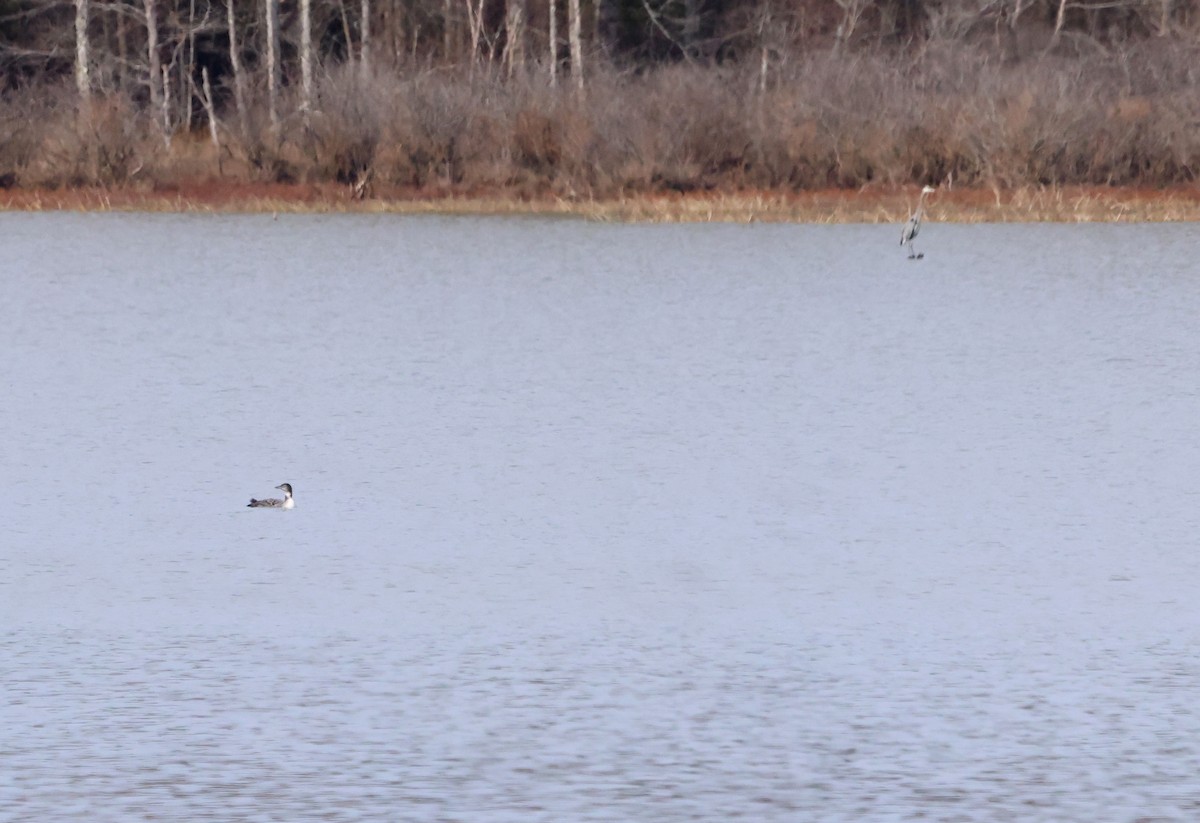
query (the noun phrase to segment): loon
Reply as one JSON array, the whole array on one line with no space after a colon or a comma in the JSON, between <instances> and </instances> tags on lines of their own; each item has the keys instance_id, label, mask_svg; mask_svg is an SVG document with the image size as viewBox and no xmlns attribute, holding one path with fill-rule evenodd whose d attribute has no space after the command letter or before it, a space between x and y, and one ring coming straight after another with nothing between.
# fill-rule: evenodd
<instances>
[{"instance_id":1,"label":"loon","mask_svg":"<svg viewBox=\"0 0 1200 823\"><path fill-rule=\"evenodd\" d=\"M251 498L248 507L262 507L282 509L290 509L294 508L293 491L290 483L284 483L274 488L281 489L284 493L284 499L257 499Z\"/></svg>"}]
</instances>

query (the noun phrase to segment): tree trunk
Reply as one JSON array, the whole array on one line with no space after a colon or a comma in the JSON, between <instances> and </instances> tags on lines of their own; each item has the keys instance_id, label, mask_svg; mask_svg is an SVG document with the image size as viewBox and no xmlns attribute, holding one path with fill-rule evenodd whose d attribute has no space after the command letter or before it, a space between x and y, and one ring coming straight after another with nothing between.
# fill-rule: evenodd
<instances>
[{"instance_id":1,"label":"tree trunk","mask_svg":"<svg viewBox=\"0 0 1200 823\"><path fill-rule=\"evenodd\" d=\"M1065 17L1068 4L1068 0L1059 0L1053 32L1048 48L1052 49L1058 44L1065 21Z\"/></svg>"},{"instance_id":2,"label":"tree trunk","mask_svg":"<svg viewBox=\"0 0 1200 823\"><path fill-rule=\"evenodd\" d=\"M125 17L122 9L118 8L114 12L116 31L117 63L115 71L115 81L117 89L124 92L126 84L126 67L128 63L128 41Z\"/></svg>"},{"instance_id":3,"label":"tree trunk","mask_svg":"<svg viewBox=\"0 0 1200 823\"><path fill-rule=\"evenodd\" d=\"M202 100L207 116L211 142L216 152L218 173L222 173L222 164L220 140L213 96L207 66L202 71L202 90L203 96Z\"/></svg>"},{"instance_id":4,"label":"tree trunk","mask_svg":"<svg viewBox=\"0 0 1200 823\"><path fill-rule=\"evenodd\" d=\"M571 61L571 72L577 92L581 96L584 91L584 78L580 0L568 0L568 16L569 38Z\"/></svg>"},{"instance_id":5,"label":"tree trunk","mask_svg":"<svg viewBox=\"0 0 1200 823\"><path fill-rule=\"evenodd\" d=\"M1173 12L1174 0L1160 0L1160 16L1157 33L1159 37L1164 37L1170 34L1171 28L1171 20Z\"/></svg>"},{"instance_id":6,"label":"tree trunk","mask_svg":"<svg viewBox=\"0 0 1200 823\"><path fill-rule=\"evenodd\" d=\"M75 78L81 106L85 108L90 104L91 89L89 61L90 61L88 36L87 32L89 19L89 0L75 0L75 43L76 47Z\"/></svg>"},{"instance_id":7,"label":"tree trunk","mask_svg":"<svg viewBox=\"0 0 1200 823\"><path fill-rule=\"evenodd\" d=\"M266 21L268 93L268 108L270 127L274 136L278 136L279 126L278 101L281 78L279 31L279 0L265 0L265 15Z\"/></svg>"},{"instance_id":8,"label":"tree trunk","mask_svg":"<svg viewBox=\"0 0 1200 823\"><path fill-rule=\"evenodd\" d=\"M360 61L362 74L364 78L370 75L371 45L370 12L370 0L361 0L360 33Z\"/></svg>"},{"instance_id":9,"label":"tree trunk","mask_svg":"<svg viewBox=\"0 0 1200 823\"><path fill-rule=\"evenodd\" d=\"M156 113L161 109L163 100L162 73L159 55L156 0L144 0L144 9L146 20L146 36L148 67L148 78L152 108Z\"/></svg>"},{"instance_id":10,"label":"tree trunk","mask_svg":"<svg viewBox=\"0 0 1200 823\"><path fill-rule=\"evenodd\" d=\"M558 64L558 42L557 19L557 0L548 0L548 41L550 85L553 89L557 87Z\"/></svg>"},{"instance_id":11,"label":"tree trunk","mask_svg":"<svg viewBox=\"0 0 1200 823\"><path fill-rule=\"evenodd\" d=\"M307 119L312 108L313 84L312 25L311 0L300 0L301 30L300 58L301 62L302 88L302 94L301 109Z\"/></svg>"},{"instance_id":12,"label":"tree trunk","mask_svg":"<svg viewBox=\"0 0 1200 823\"><path fill-rule=\"evenodd\" d=\"M696 55L696 44L700 30L700 3L696 0L684 0L683 6L684 12L684 17L681 36L681 40L686 56L693 59Z\"/></svg>"},{"instance_id":13,"label":"tree trunk","mask_svg":"<svg viewBox=\"0 0 1200 823\"><path fill-rule=\"evenodd\" d=\"M470 42L470 52L468 56L470 71L472 75L478 58L478 51L481 38L484 18L484 0L466 0L468 15Z\"/></svg>"},{"instance_id":14,"label":"tree trunk","mask_svg":"<svg viewBox=\"0 0 1200 823\"><path fill-rule=\"evenodd\" d=\"M525 52L524 48L525 30L524 21L525 15L524 0L507 0L506 19L506 58L508 74L510 78L516 73L523 70L524 66Z\"/></svg>"},{"instance_id":15,"label":"tree trunk","mask_svg":"<svg viewBox=\"0 0 1200 823\"><path fill-rule=\"evenodd\" d=\"M161 113L164 138L169 148L172 129L170 112L171 106L171 88L169 67L165 65L161 67L162 85L163 92Z\"/></svg>"},{"instance_id":16,"label":"tree trunk","mask_svg":"<svg viewBox=\"0 0 1200 823\"><path fill-rule=\"evenodd\" d=\"M231 69L233 76L235 104L238 120L239 131L243 139L246 137L247 125L246 115L245 82L241 61L240 51L237 38L237 30L234 0L226 0L227 6L227 20Z\"/></svg>"},{"instance_id":17,"label":"tree trunk","mask_svg":"<svg viewBox=\"0 0 1200 823\"><path fill-rule=\"evenodd\" d=\"M182 121L186 130L190 130L193 122L193 98L195 58L196 53L195 40L196 25L195 20L195 0L190 0L189 5L186 58L180 65L181 77L180 87L182 98L181 103L184 109Z\"/></svg>"},{"instance_id":18,"label":"tree trunk","mask_svg":"<svg viewBox=\"0 0 1200 823\"><path fill-rule=\"evenodd\" d=\"M834 54L840 54L850 42L858 25L866 4L861 0L835 0L843 12L842 19L837 28L834 46Z\"/></svg>"}]
</instances>

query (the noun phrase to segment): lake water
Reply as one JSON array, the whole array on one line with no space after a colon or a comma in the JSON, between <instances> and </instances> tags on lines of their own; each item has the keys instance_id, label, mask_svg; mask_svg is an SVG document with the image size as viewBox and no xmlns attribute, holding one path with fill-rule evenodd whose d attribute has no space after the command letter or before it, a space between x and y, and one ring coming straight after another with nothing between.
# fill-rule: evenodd
<instances>
[{"instance_id":1,"label":"lake water","mask_svg":"<svg viewBox=\"0 0 1200 823\"><path fill-rule=\"evenodd\" d=\"M0 820L488 821L1189 820L1200 818L1200 558L1197 548L1200 396L1200 226L927 226L918 242L926 259L906 261L895 226L609 226L570 221L326 216L236 217L4 214L0 288ZM293 512L245 508L284 480L296 487Z\"/></svg>"}]
</instances>

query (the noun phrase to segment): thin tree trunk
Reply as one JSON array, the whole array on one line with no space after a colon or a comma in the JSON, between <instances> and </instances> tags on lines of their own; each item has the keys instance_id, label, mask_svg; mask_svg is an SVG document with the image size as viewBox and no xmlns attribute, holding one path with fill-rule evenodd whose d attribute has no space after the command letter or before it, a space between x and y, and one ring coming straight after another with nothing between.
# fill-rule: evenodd
<instances>
[{"instance_id":1,"label":"thin tree trunk","mask_svg":"<svg viewBox=\"0 0 1200 823\"><path fill-rule=\"evenodd\" d=\"M452 49L453 35L452 18L453 0L444 0L443 9L443 59L448 62L452 61Z\"/></svg>"},{"instance_id":2,"label":"thin tree trunk","mask_svg":"<svg viewBox=\"0 0 1200 823\"><path fill-rule=\"evenodd\" d=\"M227 19L231 70L233 75L235 104L238 120L239 132L244 140L247 132L245 89L245 82L237 36L237 30L234 0L226 0L227 6Z\"/></svg>"},{"instance_id":3,"label":"thin tree trunk","mask_svg":"<svg viewBox=\"0 0 1200 823\"><path fill-rule=\"evenodd\" d=\"M268 101L268 109L270 126L273 136L278 136L279 126L278 101L281 78L279 31L279 0L265 0L265 8L267 47Z\"/></svg>"},{"instance_id":4,"label":"thin tree trunk","mask_svg":"<svg viewBox=\"0 0 1200 823\"><path fill-rule=\"evenodd\" d=\"M508 74L510 78L517 72L523 70L525 55L524 45L525 31L524 21L525 15L524 0L507 0L506 21L506 45L505 52Z\"/></svg>"},{"instance_id":5,"label":"thin tree trunk","mask_svg":"<svg viewBox=\"0 0 1200 823\"><path fill-rule=\"evenodd\" d=\"M1058 44L1065 21L1065 17L1068 4L1068 0L1059 0L1052 36L1048 48L1052 49Z\"/></svg>"},{"instance_id":6,"label":"thin tree trunk","mask_svg":"<svg viewBox=\"0 0 1200 823\"><path fill-rule=\"evenodd\" d=\"M483 23L484 0L465 0L467 5L470 40L469 66L472 77L478 58L479 43L481 39Z\"/></svg>"},{"instance_id":7,"label":"thin tree trunk","mask_svg":"<svg viewBox=\"0 0 1200 823\"><path fill-rule=\"evenodd\" d=\"M857 27L865 6L863 0L836 0L843 13L842 19L837 27L834 46L835 54L840 54L851 40Z\"/></svg>"},{"instance_id":8,"label":"thin tree trunk","mask_svg":"<svg viewBox=\"0 0 1200 823\"><path fill-rule=\"evenodd\" d=\"M90 62L89 45L87 30L89 19L89 0L75 0L75 44L76 48L75 77L77 88L82 108L90 106L91 90L89 60Z\"/></svg>"},{"instance_id":9,"label":"thin tree trunk","mask_svg":"<svg viewBox=\"0 0 1200 823\"><path fill-rule=\"evenodd\" d=\"M196 0L189 0L189 7L187 60L181 68L186 84L186 86L181 78L181 90L183 94L184 118L185 129L190 130L193 122L193 96L191 92L194 88L194 74L196 50L195 41L196 24L195 20Z\"/></svg>"},{"instance_id":10,"label":"thin tree trunk","mask_svg":"<svg viewBox=\"0 0 1200 823\"><path fill-rule=\"evenodd\" d=\"M698 0L684 0L684 18L681 39L686 55L690 58L696 57L696 43L700 29L700 5Z\"/></svg>"},{"instance_id":11,"label":"thin tree trunk","mask_svg":"<svg viewBox=\"0 0 1200 823\"><path fill-rule=\"evenodd\" d=\"M584 92L584 75L582 41L580 0L568 0L568 21L571 64L571 72L577 92L581 96Z\"/></svg>"},{"instance_id":12,"label":"thin tree trunk","mask_svg":"<svg viewBox=\"0 0 1200 823\"><path fill-rule=\"evenodd\" d=\"M202 71L202 82L203 104L207 114L210 137L212 143L216 151L218 169L218 173L222 173L222 164L221 149L218 126L210 81L207 66Z\"/></svg>"},{"instance_id":13,"label":"thin tree trunk","mask_svg":"<svg viewBox=\"0 0 1200 823\"><path fill-rule=\"evenodd\" d=\"M171 105L171 88L169 67L165 65L161 67L162 85L163 90L161 115L162 119L162 126L165 139L169 147L172 130L170 113Z\"/></svg>"},{"instance_id":14,"label":"thin tree trunk","mask_svg":"<svg viewBox=\"0 0 1200 823\"><path fill-rule=\"evenodd\" d=\"M1160 17L1157 34L1162 38L1170 34L1171 28L1170 24L1173 12L1174 0L1160 0Z\"/></svg>"},{"instance_id":15,"label":"thin tree trunk","mask_svg":"<svg viewBox=\"0 0 1200 823\"><path fill-rule=\"evenodd\" d=\"M758 35L760 54L760 60L758 86L758 91L761 98L767 91L769 69L770 52L766 36L766 32L770 25L770 6L765 4L760 10L758 24Z\"/></svg>"},{"instance_id":16,"label":"thin tree trunk","mask_svg":"<svg viewBox=\"0 0 1200 823\"><path fill-rule=\"evenodd\" d=\"M558 64L557 0L548 0L548 29L549 63L550 84L552 88L557 88Z\"/></svg>"},{"instance_id":17,"label":"thin tree trunk","mask_svg":"<svg viewBox=\"0 0 1200 823\"><path fill-rule=\"evenodd\" d=\"M311 0L300 0L301 28L301 42L300 49L302 84L302 97L301 108L305 115L306 121L312 108L313 88L313 73Z\"/></svg>"},{"instance_id":18,"label":"thin tree trunk","mask_svg":"<svg viewBox=\"0 0 1200 823\"><path fill-rule=\"evenodd\" d=\"M124 14L122 8L117 8L115 12L117 55L117 64L115 72L116 87L120 90L124 90L126 69L128 62L128 41Z\"/></svg>"},{"instance_id":19,"label":"thin tree trunk","mask_svg":"<svg viewBox=\"0 0 1200 823\"><path fill-rule=\"evenodd\" d=\"M144 0L144 9L146 20L146 34L148 69L148 80L150 88L151 106L154 111L160 111L162 107L163 96L162 75L159 53L157 19L156 0Z\"/></svg>"},{"instance_id":20,"label":"thin tree trunk","mask_svg":"<svg viewBox=\"0 0 1200 823\"><path fill-rule=\"evenodd\" d=\"M362 74L364 78L370 75L371 45L370 12L370 0L361 0L360 30L360 62Z\"/></svg>"},{"instance_id":21,"label":"thin tree trunk","mask_svg":"<svg viewBox=\"0 0 1200 823\"><path fill-rule=\"evenodd\" d=\"M343 35L345 39L347 55L350 56L353 54L353 38L350 24L345 0L337 0L337 4L340 20L342 25Z\"/></svg>"}]
</instances>

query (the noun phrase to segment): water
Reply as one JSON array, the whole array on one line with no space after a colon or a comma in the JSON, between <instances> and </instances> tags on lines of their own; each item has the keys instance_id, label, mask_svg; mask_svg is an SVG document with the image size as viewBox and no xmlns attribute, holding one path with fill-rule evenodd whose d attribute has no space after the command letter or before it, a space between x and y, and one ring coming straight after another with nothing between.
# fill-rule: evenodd
<instances>
[{"instance_id":1,"label":"water","mask_svg":"<svg viewBox=\"0 0 1200 823\"><path fill-rule=\"evenodd\" d=\"M8 215L0 284L0 517L1 819L79 821L152 819L502 821L1194 819L1200 811L1200 554L1195 550L1200 296L1194 226L926 226L922 262L905 261L896 227L614 226L535 220L339 217ZM245 509L285 480L297 489L294 512Z\"/></svg>"}]
</instances>

